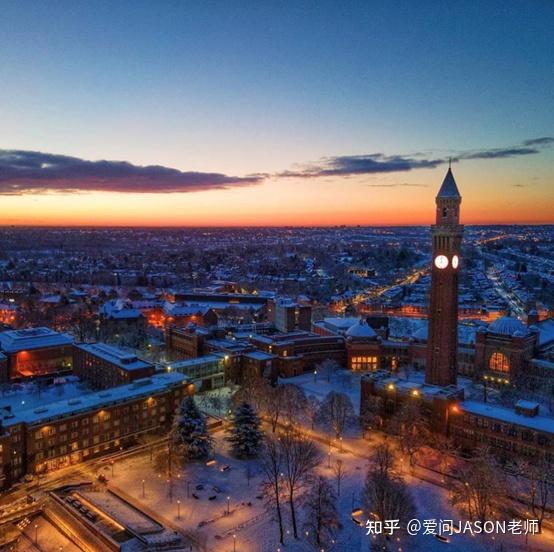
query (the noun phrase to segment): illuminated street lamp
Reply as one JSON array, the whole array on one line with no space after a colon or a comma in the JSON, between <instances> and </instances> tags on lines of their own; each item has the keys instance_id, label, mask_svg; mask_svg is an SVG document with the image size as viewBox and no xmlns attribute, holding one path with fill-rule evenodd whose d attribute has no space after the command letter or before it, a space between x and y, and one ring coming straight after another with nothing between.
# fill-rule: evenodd
<instances>
[{"instance_id":1,"label":"illuminated street lamp","mask_svg":"<svg viewBox=\"0 0 554 552\"><path fill-rule=\"evenodd\" d=\"M229 515L230 511L230 496L227 496L227 515Z\"/></svg>"},{"instance_id":2,"label":"illuminated street lamp","mask_svg":"<svg viewBox=\"0 0 554 552\"><path fill-rule=\"evenodd\" d=\"M314 383L316 383L317 379L317 370L314 370Z\"/></svg>"},{"instance_id":3,"label":"illuminated street lamp","mask_svg":"<svg viewBox=\"0 0 554 552\"><path fill-rule=\"evenodd\" d=\"M181 517L180 508L181 502L180 500L177 500L177 517L180 521Z\"/></svg>"},{"instance_id":4,"label":"illuminated street lamp","mask_svg":"<svg viewBox=\"0 0 554 552\"><path fill-rule=\"evenodd\" d=\"M34 525L35 533L35 546L39 547L38 546L38 524L36 524Z\"/></svg>"},{"instance_id":5,"label":"illuminated street lamp","mask_svg":"<svg viewBox=\"0 0 554 552\"><path fill-rule=\"evenodd\" d=\"M233 552L236 552L236 534L233 534Z\"/></svg>"},{"instance_id":6,"label":"illuminated street lamp","mask_svg":"<svg viewBox=\"0 0 554 552\"><path fill-rule=\"evenodd\" d=\"M142 498L145 498L145 481L143 478L142 483Z\"/></svg>"}]
</instances>

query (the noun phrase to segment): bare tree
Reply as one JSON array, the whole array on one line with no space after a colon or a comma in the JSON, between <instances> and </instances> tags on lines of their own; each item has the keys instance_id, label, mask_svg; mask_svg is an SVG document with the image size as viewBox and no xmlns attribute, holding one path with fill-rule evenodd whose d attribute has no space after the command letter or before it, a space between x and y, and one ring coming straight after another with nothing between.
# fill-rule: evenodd
<instances>
[{"instance_id":1,"label":"bare tree","mask_svg":"<svg viewBox=\"0 0 554 552\"><path fill-rule=\"evenodd\" d=\"M429 443L430 437L430 431L425 421L425 417L422 415L420 403L415 401L411 401L404 404L402 408L398 411L396 415L397 432L400 438L401 451L408 455L411 468L415 465L416 454L424 445Z\"/></svg>"},{"instance_id":2,"label":"bare tree","mask_svg":"<svg viewBox=\"0 0 554 552\"><path fill-rule=\"evenodd\" d=\"M173 498L174 480L174 475L182 466L182 460L183 460L177 452L176 445L172 429L167 441L167 445L156 450L153 456L154 468L166 477L168 482L168 495L171 502Z\"/></svg>"},{"instance_id":3,"label":"bare tree","mask_svg":"<svg viewBox=\"0 0 554 552\"><path fill-rule=\"evenodd\" d=\"M337 486L337 494L340 498L341 494L341 483L345 476L346 476L347 472L344 466L342 459L337 459L334 464L332 468L335 478Z\"/></svg>"},{"instance_id":4,"label":"bare tree","mask_svg":"<svg viewBox=\"0 0 554 552\"><path fill-rule=\"evenodd\" d=\"M544 456L541 457L532 461L524 461L522 467L522 477L525 483L527 501L535 519L539 520L538 521L540 531L544 520L548 511L551 488L554 483L553 466L551 460Z\"/></svg>"},{"instance_id":5,"label":"bare tree","mask_svg":"<svg viewBox=\"0 0 554 552\"><path fill-rule=\"evenodd\" d=\"M320 401L315 396L311 395L307 397L306 402L304 406L305 413L308 420L310 424L311 429L313 430L315 425L315 421L316 421L320 406Z\"/></svg>"},{"instance_id":6,"label":"bare tree","mask_svg":"<svg viewBox=\"0 0 554 552\"><path fill-rule=\"evenodd\" d=\"M284 460L280 444L276 437L272 436L268 436L265 441L264 448L264 452L262 455L261 467L264 477L262 484L264 493L268 499L267 505L274 508L276 513L279 527L280 543L284 545L284 530L282 510L281 499L283 481L281 476Z\"/></svg>"},{"instance_id":7,"label":"bare tree","mask_svg":"<svg viewBox=\"0 0 554 552\"><path fill-rule=\"evenodd\" d=\"M306 402L307 400L304 391L298 386L291 384L282 385L282 409L283 415L288 424L293 425L297 422L298 416L305 408Z\"/></svg>"},{"instance_id":8,"label":"bare tree","mask_svg":"<svg viewBox=\"0 0 554 552\"><path fill-rule=\"evenodd\" d=\"M363 491L363 499L366 507L374 519L382 521L392 519L399 519L401 524L414 516L415 510L413 499L405 482L393 472L392 467L395 460L389 445L382 445L377 449L372 461L372 466L368 471Z\"/></svg>"},{"instance_id":9,"label":"bare tree","mask_svg":"<svg viewBox=\"0 0 554 552\"><path fill-rule=\"evenodd\" d=\"M463 510L470 520L478 520L483 522L492 518L493 506L496 500L505 494L505 473L497 467L494 457L486 450L480 450L477 456L470 461L466 461L459 471L459 479L452 484L452 502Z\"/></svg>"},{"instance_id":10,"label":"bare tree","mask_svg":"<svg viewBox=\"0 0 554 552\"><path fill-rule=\"evenodd\" d=\"M348 396L342 393L331 391L327 395L323 401L320 408L319 414L322 420L330 426L334 432L337 439L341 436L346 426L354 421L356 417L352 403Z\"/></svg>"},{"instance_id":11,"label":"bare tree","mask_svg":"<svg viewBox=\"0 0 554 552\"><path fill-rule=\"evenodd\" d=\"M274 388L269 388L264 404L265 410L270 420L273 434L275 432L281 415L283 411L285 403L285 395L284 386L278 386Z\"/></svg>"},{"instance_id":12,"label":"bare tree","mask_svg":"<svg viewBox=\"0 0 554 552\"><path fill-rule=\"evenodd\" d=\"M313 538L314 543L319 546L325 545L335 540L337 531L341 528L340 517L336 507L336 498L330 485L326 479L322 476L318 476L313 483L305 501L306 520L304 527Z\"/></svg>"},{"instance_id":13,"label":"bare tree","mask_svg":"<svg viewBox=\"0 0 554 552\"><path fill-rule=\"evenodd\" d=\"M331 359L326 359L317 365L317 371L326 378L329 383L332 377L341 367L338 362Z\"/></svg>"},{"instance_id":14,"label":"bare tree","mask_svg":"<svg viewBox=\"0 0 554 552\"><path fill-rule=\"evenodd\" d=\"M281 435L279 441L283 459L283 473L288 496L289 505L293 527L294 538L298 538L297 520L295 502L297 498L309 480L315 468L320 462L321 456L314 442L299 432L289 429Z\"/></svg>"},{"instance_id":15,"label":"bare tree","mask_svg":"<svg viewBox=\"0 0 554 552\"><path fill-rule=\"evenodd\" d=\"M232 397L232 402L235 407L245 402L251 405L256 411L261 412L265 408L268 396L271 392L273 390L265 380L261 378L248 378Z\"/></svg>"}]
</instances>

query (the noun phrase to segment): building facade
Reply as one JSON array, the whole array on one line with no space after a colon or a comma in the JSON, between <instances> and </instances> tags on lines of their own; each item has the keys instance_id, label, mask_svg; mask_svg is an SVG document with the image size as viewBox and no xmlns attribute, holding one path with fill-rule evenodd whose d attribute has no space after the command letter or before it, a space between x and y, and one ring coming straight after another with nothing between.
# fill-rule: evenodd
<instances>
[{"instance_id":1,"label":"building facade","mask_svg":"<svg viewBox=\"0 0 554 552\"><path fill-rule=\"evenodd\" d=\"M134 444L144 434L167 431L172 423L173 415L185 396L194 392L194 386L180 373L165 373L99 392L85 394L78 398L56 402L30 409L14 411L7 409L0 409L1 432L0 439L0 457L2 461L0 479L4 489L8 487L26 474L42 474L106 454Z\"/></svg>"},{"instance_id":2,"label":"building facade","mask_svg":"<svg viewBox=\"0 0 554 552\"><path fill-rule=\"evenodd\" d=\"M137 357L119 348L102 343L84 344L75 345L74 354L74 374L90 384L94 389L105 389L130 383L135 380L145 378L154 374L155 369L154 365Z\"/></svg>"},{"instance_id":3,"label":"building facade","mask_svg":"<svg viewBox=\"0 0 554 552\"><path fill-rule=\"evenodd\" d=\"M72 370L73 358L73 338L68 335L59 333L45 327L39 327L17 330L10 330L0 333L0 350L6 358L6 369L0 373L5 374L3 381L16 380L31 377L67 373Z\"/></svg>"}]
</instances>

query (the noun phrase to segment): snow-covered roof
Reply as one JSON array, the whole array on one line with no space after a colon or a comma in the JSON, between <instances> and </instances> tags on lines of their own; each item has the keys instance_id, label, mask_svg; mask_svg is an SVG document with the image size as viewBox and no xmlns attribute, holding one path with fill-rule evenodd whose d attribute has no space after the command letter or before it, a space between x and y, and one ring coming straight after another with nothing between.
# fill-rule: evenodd
<instances>
[{"instance_id":1,"label":"snow-covered roof","mask_svg":"<svg viewBox=\"0 0 554 552\"><path fill-rule=\"evenodd\" d=\"M357 323L353 325L347 330L346 335L347 337L357 339L373 339L377 337L376 332L361 318Z\"/></svg>"},{"instance_id":2,"label":"snow-covered roof","mask_svg":"<svg viewBox=\"0 0 554 552\"><path fill-rule=\"evenodd\" d=\"M10 330L0 333L0 349L7 353L16 353L21 351L60 346L69 345L73 344L73 338L66 334L59 333L46 327L31 328L16 330Z\"/></svg>"},{"instance_id":3,"label":"snow-covered roof","mask_svg":"<svg viewBox=\"0 0 554 552\"><path fill-rule=\"evenodd\" d=\"M451 170L451 168L449 168L446 174L440 189L437 195L437 198L442 198L447 199L452 198L456 199L461 197Z\"/></svg>"},{"instance_id":4,"label":"snow-covered roof","mask_svg":"<svg viewBox=\"0 0 554 552\"><path fill-rule=\"evenodd\" d=\"M539 345L543 346L553 341L554 341L554 319L550 318L537 323L536 325L539 331Z\"/></svg>"},{"instance_id":5,"label":"snow-covered roof","mask_svg":"<svg viewBox=\"0 0 554 552\"><path fill-rule=\"evenodd\" d=\"M41 423L63 417L69 417L84 412L105 407L120 402L125 402L142 396L146 397L164 390L168 388L182 385L188 381L183 374L176 372L168 372L137 380L131 384L111 388L103 391L85 394L73 399L53 402L39 407L15 411L11 414L4 415L3 425L6 426L24 422L30 424Z\"/></svg>"},{"instance_id":6,"label":"snow-covered roof","mask_svg":"<svg viewBox=\"0 0 554 552\"><path fill-rule=\"evenodd\" d=\"M479 415L498 420L502 422L510 423L549 433L554 434L554 418L545 416L538 415L533 417L526 416L521 414L517 414L514 410L488 403L483 403L475 401L468 401L466 400L460 403L461 410L470 414Z\"/></svg>"},{"instance_id":7,"label":"snow-covered roof","mask_svg":"<svg viewBox=\"0 0 554 552\"><path fill-rule=\"evenodd\" d=\"M165 302L163 306L164 313L170 316L183 316L204 315L210 310L209 306L202 304L192 304L194 305L177 303Z\"/></svg>"},{"instance_id":8,"label":"snow-covered roof","mask_svg":"<svg viewBox=\"0 0 554 552\"><path fill-rule=\"evenodd\" d=\"M199 366L211 363L219 363L224 360L224 356L221 354L216 353L216 354L205 355L203 356L191 359L168 362L165 363L167 367L171 370L176 370L182 373L186 373L186 368Z\"/></svg>"},{"instance_id":9,"label":"snow-covered roof","mask_svg":"<svg viewBox=\"0 0 554 552\"><path fill-rule=\"evenodd\" d=\"M251 352L244 353L243 356L249 358L256 360L264 361L268 361L276 357L273 355L266 353L262 351L249 351Z\"/></svg>"},{"instance_id":10,"label":"snow-covered roof","mask_svg":"<svg viewBox=\"0 0 554 552\"><path fill-rule=\"evenodd\" d=\"M346 331L359 321L357 317L325 317L323 320L323 325L328 329L332 331Z\"/></svg>"},{"instance_id":11,"label":"snow-covered roof","mask_svg":"<svg viewBox=\"0 0 554 552\"><path fill-rule=\"evenodd\" d=\"M93 355L116 365L122 369L127 371L131 371L151 367L150 363L138 358L135 354L130 353L119 348L103 343L96 343L92 344L80 344L76 347Z\"/></svg>"},{"instance_id":12,"label":"snow-covered roof","mask_svg":"<svg viewBox=\"0 0 554 552\"><path fill-rule=\"evenodd\" d=\"M458 342L464 344L471 344L475 342L475 334L478 330L475 326L464 324L458 324ZM427 321L424 321L421 326L414 331L411 336L415 339L419 341L427 341L428 337L428 326Z\"/></svg>"},{"instance_id":13,"label":"snow-covered roof","mask_svg":"<svg viewBox=\"0 0 554 552\"><path fill-rule=\"evenodd\" d=\"M103 304L100 309L100 314L110 319L127 319L138 318L142 316L141 312L137 309L133 308L126 302L121 299L111 300Z\"/></svg>"},{"instance_id":14,"label":"snow-covered roof","mask_svg":"<svg viewBox=\"0 0 554 552\"><path fill-rule=\"evenodd\" d=\"M488 326L488 331L494 333L509 336L524 336L529 334L528 328L520 321L517 318L505 316L497 319Z\"/></svg>"}]
</instances>

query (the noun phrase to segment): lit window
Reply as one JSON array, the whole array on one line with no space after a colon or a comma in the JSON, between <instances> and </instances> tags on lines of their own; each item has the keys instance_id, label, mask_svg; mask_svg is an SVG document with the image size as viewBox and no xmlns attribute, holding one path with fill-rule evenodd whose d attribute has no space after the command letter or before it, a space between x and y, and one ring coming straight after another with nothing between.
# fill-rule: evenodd
<instances>
[{"instance_id":1,"label":"lit window","mask_svg":"<svg viewBox=\"0 0 554 552\"><path fill-rule=\"evenodd\" d=\"M508 359L506 355L500 352L496 352L491 355L489 362L489 369L493 371L507 373L509 372L510 368Z\"/></svg>"}]
</instances>

